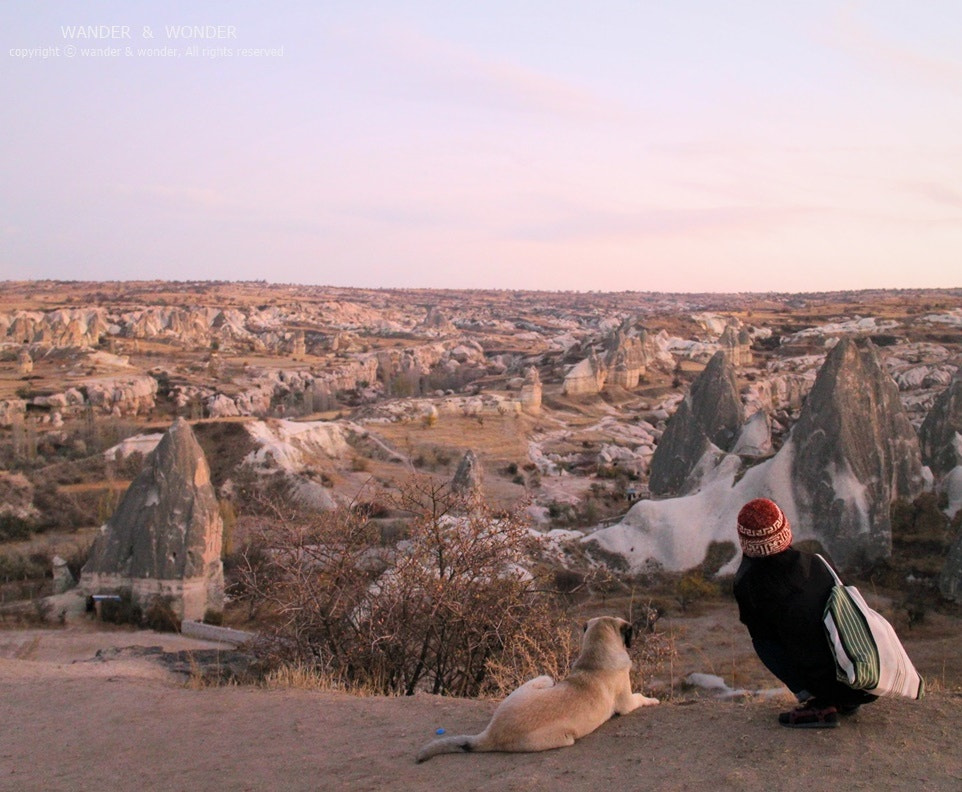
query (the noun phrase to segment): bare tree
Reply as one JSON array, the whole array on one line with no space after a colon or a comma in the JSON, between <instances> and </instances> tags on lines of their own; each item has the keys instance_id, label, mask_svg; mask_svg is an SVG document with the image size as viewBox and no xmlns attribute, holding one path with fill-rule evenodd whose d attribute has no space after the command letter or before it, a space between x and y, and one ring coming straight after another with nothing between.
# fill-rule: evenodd
<instances>
[{"instance_id":1,"label":"bare tree","mask_svg":"<svg viewBox=\"0 0 962 792\"><path fill-rule=\"evenodd\" d=\"M564 669L571 643L558 637L570 633L570 618L523 567L530 535L519 513L493 515L481 502L452 493L447 484L427 477L414 477L402 488L394 505L409 514L407 536L393 548L379 547L379 532L360 509L347 508L324 514L275 514L255 535L244 570L244 586L275 627L262 652L271 660L305 665L350 686L361 686L382 693L411 694L418 690L462 696L500 693L546 668L544 653L557 655L550 665ZM530 647L545 647L538 657Z\"/></svg>"}]
</instances>

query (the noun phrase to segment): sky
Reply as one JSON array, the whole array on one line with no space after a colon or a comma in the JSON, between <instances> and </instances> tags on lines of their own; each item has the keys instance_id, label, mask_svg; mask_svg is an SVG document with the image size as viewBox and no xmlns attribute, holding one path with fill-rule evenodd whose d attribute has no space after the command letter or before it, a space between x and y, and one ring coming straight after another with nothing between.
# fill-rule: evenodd
<instances>
[{"instance_id":1,"label":"sky","mask_svg":"<svg viewBox=\"0 0 962 792\"><path fill-rule=\"evenodd\" d=\"M506 2L324 0L271 3L6 0L0 7L0 279L133 280L252 280L354 287L479 288L596 291L778 292L962 286L962 4L955 0L904 0L776 2L765 0L513 0Z\"/></svg>"}]
</instances>

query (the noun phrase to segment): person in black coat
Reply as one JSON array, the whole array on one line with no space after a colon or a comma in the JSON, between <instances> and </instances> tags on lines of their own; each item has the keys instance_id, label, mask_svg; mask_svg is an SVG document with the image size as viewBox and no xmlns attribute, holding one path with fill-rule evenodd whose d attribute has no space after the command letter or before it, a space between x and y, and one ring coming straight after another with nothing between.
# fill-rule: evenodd
<instances>
[{"instance_id":1,"label":"person in black coat","mask_svg":"<svg viewBox=\"0 0 962 792\"><path fill-rule=\"evenodd\" d=\"M838 714L852 714L862 704L875 700L876 696L851 688L837 680L835 662L825 631L823 619L825 606L835 581L825 564L812 554L792 548L791 525L778 505L769 499L756 499L745 504L739 513L737 529L743 557L735 576L734 588L740 619L748 629L756 652L765 666L794 693L800 705L796 709L779 715L779 722L788 727L819 728L838 726Z\"/></svg>"}]
</instances>

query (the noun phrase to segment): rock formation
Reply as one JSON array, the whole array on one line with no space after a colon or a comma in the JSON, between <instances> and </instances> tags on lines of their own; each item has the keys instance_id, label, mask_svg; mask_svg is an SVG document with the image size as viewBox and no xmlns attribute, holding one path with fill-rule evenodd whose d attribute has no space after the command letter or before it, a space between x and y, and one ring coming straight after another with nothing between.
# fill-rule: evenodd
<instances>
[{"instance_id":1,"label":"rock formation","mask_svg":"<svg viewBox=\"0 0 962 792\"><path fill-rule=\"evenodd\" d=\"M27 375L33 372L33 360L27 347L23 346L18 353L17 357L18 371L19 375Z\"/></svg>"},{"instance_id":2,"label":"rock formation","mask_svg":"<svg viewBox=\"0 0 962 792\"><path fill-rule=\"evenodd\" d=\"M919 436L923 463L929 466L933 474L937 477L945 476L951 470L962 463L959 457L959 446L960 442L957 438L962 437L962 372L957 372L951 383L938 397L920 427Z\"/></svg>"},{"instance_id":3,"label":"rock formation","mask_svg":"<svg viewBox=\"0 0 962 792\"><path fill-rule=\"evenodd\" d=\"M377 379L378 359L372 354L348 360L342 365L315 373L297 369L266 370L250 367L245 370L245 382L240 382L243 390L230 396L208 388L177 386L171 389L169 396L179 408L183 409L196 400L202 401L208 417L217 417L267 414L276 403L288 400L299 405L302 410L310 412L332 409L336 393L367 387Z\"/></svg>"},{"instance_id":4,"label":"rock formation","mask_svg":"<svg viewBox=\"0 0 962 792\"><path fill-rule=\"evenodd\" d=\"M101 308L61 309L48 312L30 311L18 311L0 321L0 340L4 337L21 344L36 344L43 347L60 348L77 348L94 346L108 330L105 309Z\"/></svg>"},{"instance_id":5,"label":"rock formation","mask_svg":"<svg viewBox=\"0 0 962 792\"><path fill-rule=\"evenodd\" d=\"M522 410L527 413L533 415L537 415L541 413L542 401L542 383L537 369L533 366L528 368L521 388L520 399Z\"/></svg>"},{"instance_id":6,"label":"rock formation","mask_svg":"<svg viewBox=\"0 0 962 792\"><path fill-rule=\"evenodd\" d=\"M43 325L44 315L39 312L18 311L11 319L7 331L7 335L18 343L29 344L39 337Z\"/></svg>"},{"instance_id":7,"label":"rock formation","mask_svg":"<svg viewBox=\"0 0 962 792\"><path fill-rule=\"evenodd\" d=\"M648 359L644 335L641 337L629 335L623 327L611 335L607 341L604 362L607 374L607 384L628 389L635 388L638 384L640 379L647 371Z\"/></svg>"},{"instance_id":8,"label":"rock formation","mask_svg":"<svg viewBox=\"0 0 962 792\"><path fill-rule=\"evenodd\" d=\"M473 450L468 450L459 464L450 485L452 492L470 499L480 497L482 493L483 470L477 456Z\"/></svg>"},{"instance_id":9,"label":"rock formation","mask_svg":"<svg viewBox=\"0 0 962 792\"><path fill-rule=\"evenodd\" d=\"M948 600L957 602L962 600L962 533L960 533L951 547L939 577L939 589L942 596Z\"/></svg>"},{"instance_id":10,"label":"rock formation","mask_svg":"<svg viewBox=\"0 0 962 792\"><path fill-rule=\"evenodd\" d=\"M746 330L737 330L732 325L728 325L720 337L718 342L722 351L726 352L734 367L751 365L753 359L751 349L751 338Z\"/></svg>"},{"instance_id":11,"label":"rock formation","mask_svg":"<svg viewBox=\"0 0 962 792\"><path fill-rule=\"evenodd\" d=\"M13 517L32 522L39 516L36 509L33 505L34 491L34 486L28 478L21 473L14 473L0 472L0 516L7 517ZM25 430L21 423L19 430L21 437ZM21 438L20 443L24 442Z\"/></svg>"},{"instance_id":12,"label":"rock formation","mask_svg":"<svg viewBox=\"0 0 962 792\"><path fill-rule=\"evenodd\" d=\"M22 425L27 407L27 401L23 399L11 399L9 400L0 400L0 426L11 426L18 423Z\"/></svg>"},{"instance_id":13,"label":"rock formation","mask_svg":"<svg viewBox=\"0 0 962 792\"><path fill-rule=\"evenodd\" d=\"M61 594L74 587L76 582L66 560L59 555L55 555L52 560L52 585L54 594Z\"/></svg>"},{"instance_id":14,"label":"rock formation","mask_svg":"<svg viewBox=\"0 0 962 792\"><path fill-rule=\"evenodd\" d=\"M106 378L86 382L87 402L99 411L117 416L122 415L136 415L150 412L155 406L158 389L157 379L146 375L139 375L123 378Z\"/></svg>"},{"instance_id":15,"label":"rock formation","mask_svg":"<svg viewBox=\"0 0 962 792\"><path fill-rule=\"evenodd\" d=\"M891 555L890 507L895 498L914 499L924 487L918 438L903 409L896 384L883 369L874 345L867 341L861 348L852 338L843 338L836 344L820 370L800 416L791 433L792 458L792 483L796 510L803 520L807 520L827 551L843 566L863 566Z\"/></svg>"},{"instance_id":16,"label":"rock formation","mask_svg":"<svg viewBox=\"0 0 962 792\"><path fill-rule=\"evenodd\" d=\"M375 356L377 378L383 383L387 394L398 396L416 396L427 390L457 390L485 374L486 361L484 351L480 344L471 339L460 339L450 342L437 342L412 348L379 350Z\"/></svg>"},{"instance_id":17,"label":"rock formation","mask_svg":"<svg viewBox=\"0 0 962 792\"><path fill-rule=\"evenodd\" d=\"M607 373L603 364L592 350L589 356L577 363L565 376L562 387L562 394L570 396L594 395L600 393L606 381Z\"/></svg>"},{"instance_id":18,"label":"rock formation","mask_svg":"<svg viewBox=\"0 0 962 792\"><path fill-rule=\"evenodd\" d=\"M733 368L725 353L719 351L711 359L669 421L651 459L649 487L654 496L677 495L685 491L691 474L705 454L714 447L723 453L731 450L739 434L744 416Z\"/></svg>"},{"instance_id":19,"label":"rock formation","mask_svg":"<svg viewBox=\"0 0 962 792\"><path fill-rule=\"evenodd\" d=\"M769 456L773 453L771 435L771 420L766 412L759 410L746 420L736 441L731 450L734 454L750 458L760 458Z\"/></svg>"},{"instance_id":20,"label":"rock formation","mask_svg":"<svg viewBox=\"0 0 962 792\"><path fill-rule=\"evenodd\" d=\"M778 454L746 469L735 452L752 432L746 426L731 453L703 456L697 489L683 497L641 501L632 507L621 522L588 535L585 541L624 558L633 571L640 571L652 560L674 570L690 569L704 560L712 542L736 543L735 521L741 505L755 497L771 497L783 507L798 540L816 539L842 568L860 567L891 554L890 508L894 498L914 498L922 491L923 481L918 441L901 404L896 385L880 364L874 347L869 343L861 349L851 339L840 341L824 361L798 421ZM943 592L959 592L962 575L962 546L955 546L943 574ZM695 425L693 411L682 402L676 416L684 409L683 424ZM733 572L738 560L737 553L724 571ZM672 441L667 429L657 449ZM690 430L694 449L699 438ZM705 459L716 465L708 470Z\"/></svg>"},{"instance_id":21,"label":"rock formation","mask_svg":"<svg viewBox=\"0 0 962 792\"><path fill-rule=\"evenodd\" d=\"M306 349L305 334L303 330L298 330L294 332L292 343L292 358L295 360L303 360L306 356Z\"/></svg>"},{"instance_id":22,"label":"rock formation","mask_svg":"<svg viewBox=\"0 0 962 792\"><path fill-rule=\"evenodd\" d=\"M605 339L603 352L600 357L592 349L586 357L571 368L565 377L562 390L565 395L575 396L599 394L606 386L615 386L627 389L635 388L648 369L649 361L656 353L656 345L643 329L638 335L632 330L630 322L626 322Z\"/></svg>"},{"instance_id":23,"label":"rock formation","mask_svg":"<svg viewBox=\"0 0 962 792\"><path fill-rule=\"evenodd\" d=\"M169 597L175 614L184 619L201 619L207 611L220 612L223 607L223 569L221 560L222 522L206 459L188 423L179 417L148 458L144 468L128 488L115 512L101 529L82 572L81 586L87 595L129 593L134 602L144 609L154 597Z\"/></svg>"},{"instance_id":24,"label":"rock formation","mask_svg":"<svg viewBox=\"0 0 962 792\"><path fill-rule=\"evenodd\" d=\"M940 488L948 497L947 515L954 517L962 507L962 372L957 371L949 386L940 394L921 425L919 435L923 462L928 466L936 478ZM939 578L940 593L947 599L955 601L962 599L962 533L960 533L950 549Z\"/></svg>"},{"instance_id":25,"label":"rock formation","mask_svg":"<svg viewBox=\"0 0 962 792\"><path fill-rule=\"evenodd\" d=\"M214 382L218 381L223 377L224 371L224 362L216 351L212 351L207 362L207 373L209 378Z\"/></svg>"},{"instance_id":26,"label":"rock formation","mask_svg":"<svg viewBox=\"0 0 962 792\"><path fill-rule=\"evenodd\" d=\"M437 306L433 306L428 309L426 316L417 328L438 334L455 332L456 328Z\"/></svg>"}]
</instances>

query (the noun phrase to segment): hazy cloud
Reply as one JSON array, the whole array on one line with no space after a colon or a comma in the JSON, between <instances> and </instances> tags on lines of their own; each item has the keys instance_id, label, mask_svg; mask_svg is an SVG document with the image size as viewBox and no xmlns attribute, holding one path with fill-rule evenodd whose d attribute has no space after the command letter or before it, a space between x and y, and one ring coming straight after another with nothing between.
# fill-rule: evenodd
<instances>
[{"instance_id":1,"label":"hazy cloud","mask_svg":"<svg viewBox=\"0 0 962 792\"><path fill-rule=\"evenodd\" d=\"M125 196L141 196L171 206L177 206L185 208L203 208L210 209L227 207L230 203L224 195L213 188L178 185L153 184L136 186L120 185L116 188L118 193Z\"/></svg>"},{"instance_id":2,"label":"hazy cloud","mask_svg":"<svg viewBox=\"0 0 962 792\"><path fill-rule=\"evenodd\" d=\"M835 21L834 34L831 38L832 42L874 68L902 76L909 76L917 80L946 89L954 93L962 93L962 61L940 57L918 50L905 43L886 38L865 21L859 13L860 7L850 3L839 12Z\"/></svg>"},{"instance_id":3,"label":"hazy cloud","mask_svg":"<svg viewBox=\"0 0 962 792\"><path fill-rule=\"evenodd\" d=\"M511 233L512 237L520 239L557 242L575 240L588 240L614 237L639 238L658 236L668 237L706 232L737 232L758 228L767 228L796 221L826 211L811 207L716 206L700 208L652 209L629 212L603 212L588 210L574 212L549 222L515 227Z\"/></svg>"},{"instance_id":4,"label":"hazy cloud","mask_svg":"<svg viewBox=\"0 0 962 792\"><path fill-rule=\"evenodd\" d=\"M355 46L355 56L365 60L378 59L381 68L376 71L378 81L396 95L451 105L469 105L478 109L550 114L570 118L593 119L621 114L617 105L587 88L508 60L484 56L467 48L429 35L411 26L395 24L390 26L383 25L363 29L341 29L340 36Z\"/></svg>"},{"instance_id":5,"label":"hazy cloud","mask_svg":"<svg viewBox=\"0 0 962 792\"><path fill-rule=\"evenodd\" d=\"M900 185L908 192L928 199L939 204L962 209L962 190L938 182L910 182Z\"/></svg>"}]
</instances>

